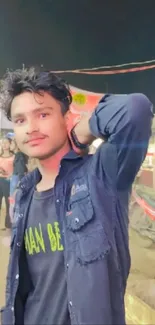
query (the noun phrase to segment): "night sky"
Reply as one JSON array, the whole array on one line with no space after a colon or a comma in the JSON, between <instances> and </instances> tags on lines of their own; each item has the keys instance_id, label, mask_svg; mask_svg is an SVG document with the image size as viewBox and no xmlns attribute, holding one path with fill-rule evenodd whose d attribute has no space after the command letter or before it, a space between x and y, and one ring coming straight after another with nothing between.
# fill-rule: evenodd
<instances>
[{"instance_id":1,"label":"night sky","mask_svg":"<svg viewBox=\"0 0 155 325\"><path fill-rule=\"evenodd\" d=\"M116 0L26 0L0 0L0 76L2 76L7 68L13 69L22 67L22 62L27 66L43 64L45 69L55 70L60 69L88 68L97 66L119 64L134 61L139 61L155 59L155 0L142 1ZM127 75L103 76L90 76L66 74L65 77L69 83L80 88L101 92L107 91L116 93L145 92L155 104L155 69L149 71L126 74Z\"/></svg>"}]
</instances>

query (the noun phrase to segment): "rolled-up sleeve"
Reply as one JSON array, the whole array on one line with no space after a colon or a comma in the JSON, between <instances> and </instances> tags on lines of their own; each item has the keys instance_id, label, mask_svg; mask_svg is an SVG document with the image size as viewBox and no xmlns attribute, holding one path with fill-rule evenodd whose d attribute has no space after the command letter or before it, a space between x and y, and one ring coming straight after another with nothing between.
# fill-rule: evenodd
<instances>
[{"instance_id":1,"label":"rolled-up sleeve","mask_svg":"<svg viewBox=\"0 0 155 325\"><path fill-rule=\"evenodd\" d=\"M125 188L131 185L146 155L151 134L151 128L153 116L153 106L149 99L144 95L135 93L136 94L122 95L107 95L103 97L98 106L92 115L89 122L90 124L90 130L95 137L106 138L108 142L116 146L117 154L117 186L120 188Z\"/></svg>"}]
</instances>

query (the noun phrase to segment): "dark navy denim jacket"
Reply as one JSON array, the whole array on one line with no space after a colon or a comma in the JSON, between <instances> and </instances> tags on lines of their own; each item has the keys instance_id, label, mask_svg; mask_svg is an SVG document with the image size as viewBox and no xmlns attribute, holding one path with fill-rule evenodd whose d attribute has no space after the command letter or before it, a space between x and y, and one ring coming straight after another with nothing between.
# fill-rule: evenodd
<instances>
[{"instance_id":1,"label":"dark navy denim jacket","mask_svg":"<svg viewBox=\"0 0 155 325\"><path fill-rule=\"evenodd\" d=\"M130 266L130 257L128 243L128 202L132 184L136 174L145 157L151 132L152 114L152 104L144 94L131 94L129 95L108 95L102 98L90 120L90 127L92 134L97 137L106 138L106 142L101 145L95 155L79 156L72 151L62 159L59 174L56 180L55 191L55 201L57 214L61 228L62 239L64 247L65 272L67 281L68 303L72 325L125 324L124 297ZM8 269L6 292L6 305L2 312L2 325L24 324L24 304L31 288L31 278L30 278L23 246L23 240L25 225L28 215L29 206L34 188L40 178L39 170L34 171L21 180L20 188L17 194L14 212L14 221L12 235L10 259Z\"/></svg>"}]
</instances>

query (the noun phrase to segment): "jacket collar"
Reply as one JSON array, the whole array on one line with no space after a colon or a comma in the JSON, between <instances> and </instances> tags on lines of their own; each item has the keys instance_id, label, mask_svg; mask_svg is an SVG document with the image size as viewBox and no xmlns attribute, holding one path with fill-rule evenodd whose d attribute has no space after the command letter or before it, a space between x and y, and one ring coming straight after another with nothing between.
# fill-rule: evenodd
<instances>
[{"instance_id":1,"label":"jacket collar","mask_svg":"<svg viewBox=\"0 0 155 325\"><path fill-rule=\"evenodd\" d=\"M31 172L27 174L27 175L23 177L19 185L19 187L24 193L28 192L31 188L36 186L36 185L41 179L41 175L38 168L36 168ZM83 159L83 157L82 157L72 150L63 157L60 163L60 167L61 166L67 161L75 161Z\"/></svg>"}]
</instances>

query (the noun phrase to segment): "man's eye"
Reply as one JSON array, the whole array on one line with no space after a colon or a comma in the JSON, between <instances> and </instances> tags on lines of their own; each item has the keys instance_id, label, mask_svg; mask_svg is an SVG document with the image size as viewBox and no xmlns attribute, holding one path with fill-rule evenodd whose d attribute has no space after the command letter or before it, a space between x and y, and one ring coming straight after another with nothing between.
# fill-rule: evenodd
<instances>
[{"instance_id":1,"label":"man's eye","mask_svg":"<svg viewBox=\"0 0 155 325\"><path fill-rule=\"evenodd\" d=\"M24 119L20 118L22 119L19 119L15 120L15 124L22 124L24 121Z\"/></svg>"},{"instance_id":2,"label":"man's eye","mask_svg":"<svg viewBox=\"0 0 155 325\"><path fill-rule=\"evenodd\" d=\"M50 114L46 113L41 113L40 117L41 115L41 118L45 118Z\"/></svg>"}]
</instances>

